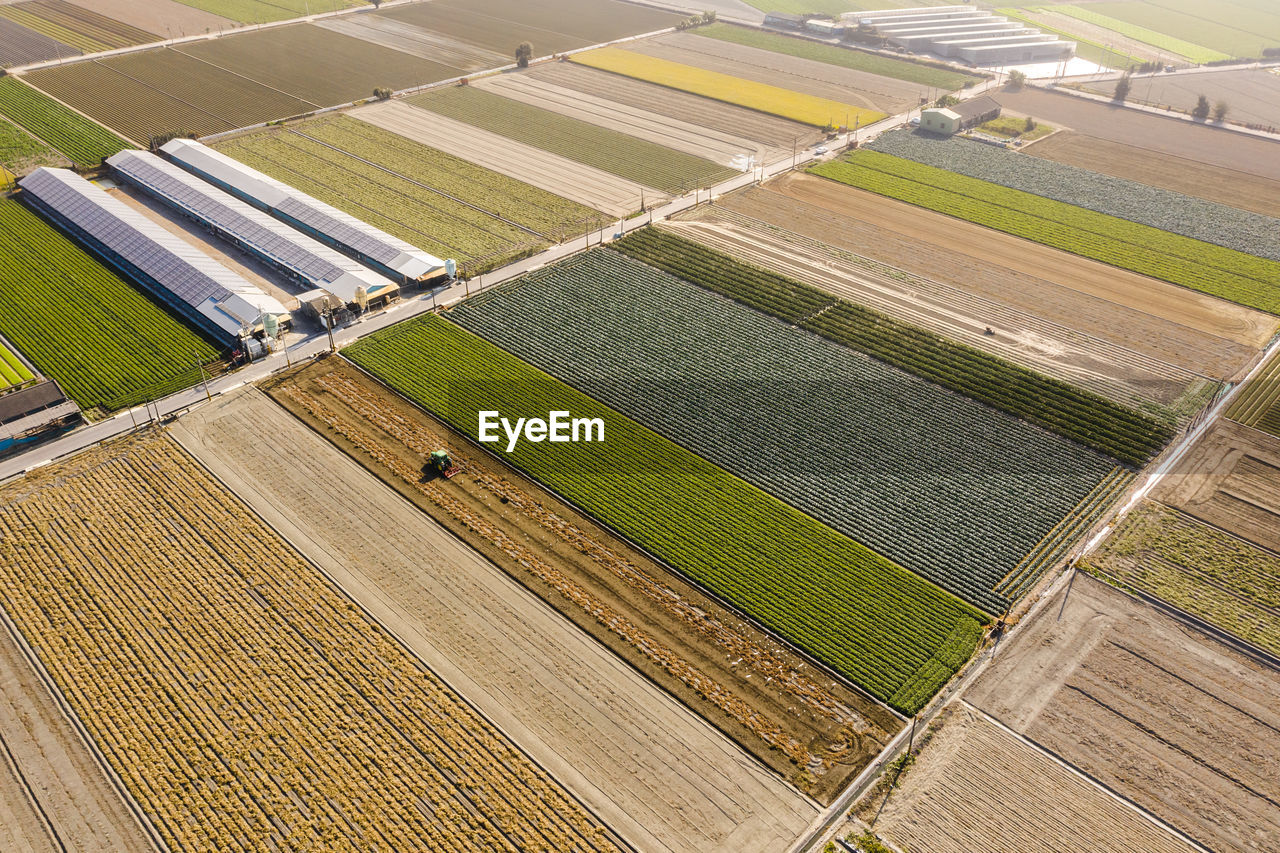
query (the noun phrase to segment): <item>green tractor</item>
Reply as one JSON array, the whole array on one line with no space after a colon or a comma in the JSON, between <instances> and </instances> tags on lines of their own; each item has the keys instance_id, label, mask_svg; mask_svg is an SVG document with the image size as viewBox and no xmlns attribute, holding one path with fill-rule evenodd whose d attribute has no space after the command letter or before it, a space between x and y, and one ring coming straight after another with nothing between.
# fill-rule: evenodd
<instances>
[{"instance_id":1,"label":"green tractor","mask_svg":"<svg viewBox=\"0 0 1280 853\"><path fill-rule=\"evenodd\" d=\"M432 452L422 470L424 475L437 474L446 479L450 479L460 471L459 466L455 465L446 450L442 449Z\"/></svg>"}]
</instances>

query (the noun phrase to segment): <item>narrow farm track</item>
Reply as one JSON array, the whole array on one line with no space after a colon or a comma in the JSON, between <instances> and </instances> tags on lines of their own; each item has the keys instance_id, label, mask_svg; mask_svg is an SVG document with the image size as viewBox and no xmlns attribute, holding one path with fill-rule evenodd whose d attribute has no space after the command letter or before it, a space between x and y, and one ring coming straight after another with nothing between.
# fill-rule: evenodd
<instances>
[{"instance_id":1,"label":"narrow farm track","mask_svg":"<svg viewBox=\"0 0 1280 853\"><path fill-rule=\"evenodd\" d=\"M391 627L440 673L641 851L770 851L786 844L817 814L814 804L755 763L746 754L519 586L257 390L245 389L185 416L174 429L174 436Z\"/></svg>"}]
</instances>

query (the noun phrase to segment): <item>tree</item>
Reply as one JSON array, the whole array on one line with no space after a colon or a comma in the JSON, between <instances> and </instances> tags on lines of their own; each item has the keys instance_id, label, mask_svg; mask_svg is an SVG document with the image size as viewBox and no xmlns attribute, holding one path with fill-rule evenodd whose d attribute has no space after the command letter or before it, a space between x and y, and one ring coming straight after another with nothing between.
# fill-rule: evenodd
<instances>
[{"instance_id":1,"label":"tree","mask_svg":"<svg viewBox=\"0 0 1280 853\"><path fill-rule=\"evenodd\" d=\"M937 99L935 106L938 108L946 108L959 103L959 98L950 94L946 94Z\"/></svg>"},{"instance_id":2,"label":"tree","mask_svg":"<svg viewBox=\"0 0 1280 853\"><path fill-rule=\"evenodd\" d=\"M1028 116L1025 120L1024 125L1024 132L1031 132L1035 130L1037 126L1036 122L1032 117Z\"/></svg>"},{"instance_id":3,"label":"tree","mask_svg":"<svg viewBox=\"0 0 1280 853\"><path fill-rule=\"evenodd\" d=\"M373 90L373 94L376 99L385 101L390 99L393 93L392 89L385 87L378 87Z\"/></svg>"},{"instance_id":4,"label":"tree","mask_svg":"<svg viewBox=\"0 0 1280 853\"><path fill-rule=\"evenodd\" d=\"M1126 70L1116 84L1114 95L1114 100L1121 102L1126 100L1131 90L1132 85L1131 80L1132 73L1131 70Z\"/></svg>"},{"instance_id":5,"label":"tree","mask_svg":"<svg viewBox=\"0 0 1280 853\"><path fill-rule=\"evenodd\" d=\"M1007 83L1009 89L1021 89L1025 83L1026 77L1025 73L1019 70L1015 69L1009 72Z\"/></svg>"},{"instance_id":6,"label":"tree","mask_svg":"<svg viewBox=\"0 0 1280 853\"><path fill-rule=\"evenodd\" d=\"M1206 96L1201 94L1196 105L1191 112L1192 117L1201 121L1205 120L1209 117L1211 110L1210 103Z\"/></svg>"},{"instance_id":7,"label":"tree","mask_svg":"<svg viewBox=\"0 0 1280 853\"><path fill-rule=\"evenodd\" d=\"M515 52L515 57L518 67L523 68L527 68L533 56L533 47L531 43L526 41L521 43L517 48Z\"/></svg>"},{"instance_id":8,"label":"tree","mask_svg":"<svg viewBox=\"0 0 1280 853\"><path fill-rule=\"evenodd\" d=\"M1214 121L1220 123L1224 121L1229 111L1229 106L1227 102L1223 101L1218 101L1214 106L1212 115Z\"/></svg>"}]
</instances>

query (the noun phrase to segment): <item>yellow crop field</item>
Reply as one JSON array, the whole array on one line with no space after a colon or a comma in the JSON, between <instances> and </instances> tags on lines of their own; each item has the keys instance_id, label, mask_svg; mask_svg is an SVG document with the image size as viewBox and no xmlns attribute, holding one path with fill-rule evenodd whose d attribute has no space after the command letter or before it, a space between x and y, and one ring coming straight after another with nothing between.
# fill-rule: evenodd
<instances>
[{"instance_id":1,"label":"yellow crop field","mask_svg":"<svg viewBox=\"0 0 1280 853\"><path fill-rule=\"evenodd\" d=\"M174 851L394 850L619 851L603 827L553 780L301 557L163 433L149 433L103 446L0 488L0 601L161 838Z\"/></svg>"},{"instance_id":2,"label":"yellow crop field","mask_svg":"<svg viewBox=\"0 0 1280 853\"><path fill-rule=\"evenodd\" d=\"M832 100L694 67L617 48L608 47L573 55L571 59L580 64L756 110L818 127L843 125L847 119L851 126L856 121L864 126L885 117L883 113Z\"/></svg>"}]
</instances>

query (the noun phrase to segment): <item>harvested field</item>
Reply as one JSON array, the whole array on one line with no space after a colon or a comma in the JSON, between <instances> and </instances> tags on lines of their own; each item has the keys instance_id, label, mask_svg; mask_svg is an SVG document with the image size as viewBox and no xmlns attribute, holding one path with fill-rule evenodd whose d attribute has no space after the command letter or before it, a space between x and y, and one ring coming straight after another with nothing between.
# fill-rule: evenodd
<instances>
[{"instance_id":1,"label":"harvested field","mask_svg":"<svg viewBox=\"0 0 1280 853\"><path fill-rule=\"evenodd\" d=\"M478 81L470 88L492 92L508 99L627 135L729 168L737 169L751 157L762 163L772 158L764 147L738 136L717 132L665 115L618 104L608 99L596 97L521 74L494 75Z\"/></svg>"},{"instance_id":2,"label":"harvested field","mask_svg":"<svg viewBox=\"0 0 1280 853\"><path fill-rule=\"evenodd\" d=\"M473 72L505 66L511 61L508 55L472 45L438 32L383 16L366 14L357 16L347 16L316 21L315 25L341 34L400 51L407 54L456 68L461 72Z\"/></svg>"},{"instance_id":3,"label":"harvested field","mask_svg":"<svg viewBox=\"0 0 1280 853\"><path fill-rule=\"evenodd\" d=\"M917 105L922 84L893 78L737 43L682 32L657 37L628 45L627 49L647 55L839 102L856 105L883 113L894 114ZM836 116L835 124L844 125L844 115Z\"/></svg>"},{"instance_id":4,"label":"harvested field","mask_svg":"<svg viewBox=\"0 0 1280 853\"><path fill-rule=\"evenodd\" d=\"M816 813L813 804L759 767L741 751L465 545L421 515L415 507L256 389L247 389L182 418L174 436L396 632L443 677L640 850L777 850L797 834ZM312 381L335 375L322 363L277 387L276 393L304 408L319 399L319 411L332 410L332 396ZM441 501L455 503L453 482L433 486ZM349 367L338 374L354 382Z\"/></svg>"},{"instance_id":5,"label":"harvested field","mask_svg":"<svg viewBox=\"0 0 1280 853\"><path fill-rule=\"evenodd\" d=\"M433 0L429 3L416 3L381 11L378 15L412 24L510 57L516 45L524 40L533 43L535 56L545 56L629 36L638 35L672 27L685 16L614 0Z\"/></svg>"},{"instance_id":6,"label":"harvested field","mask_svg":"<svg viewBox=\"0 0 1280 853\"><path fill-rule=\"evenodd\" d=\"M1006 110L1110 142L1129 145L1159 154L1170 155L1275 181L1280 179L1280 157L1276 156L1277 144L1270 140L1232 133L1190 122L1140 112L1067 94L1051 92L1033 87L1026 87L1016 92L1003 90L994 96Z\"/></svg>"},{"instance_id":7,"label":"harvested field","mask_svg":"<svg viewBox=\"0 0 1280 853\"><path fill-rule=\"evenodd\" d=\"M1264 178L1230 169L1122 143L1105 140L1079 133L1067 131L1057 133L1022 149L1027 154L1159 187L1273 217L1280 217L1280 180Z\"/></svg>"},{"instance_id":8,"label":"harvested field","mask_svg":"<svg viewBox=\"0 0 1280 853\"><path fill-rule=\"evenodd\" d=\"M506 97L478 86L453 86L410 97L407 102L435 113L584 164L645 186L652 186L673 196L698 187L710 186L737 175L739 171L700 156L683 153L600 123L592 123Z\"/></svg>"},{"instance_id":9,"label":"harvested field","mask_svg":"<svg viewBox=\"0 0 1280 853\"><path fill-rule=\"evenodd\" d=\"M804 149L822 138L821 132L812 127L743 107L716 101L696 95L594 69L573 62L556 62L534 66L522 73L528 78L553 84L604 100L637 108L719 132L743 137L767 146L770 162L783 156L791 156L794 145Z\"/></svg>"},{"instance_id":10,"label":"harvested field","mask_svg":"<svg viewBox=\"0 0 1280 853\"><path fill-rule=\"evenodd\" d=\"M17 22L88 53L93 53L159 41L161 37L148 30L138 28L65 0L30 0L16 5L0 6L0 16L8 17Z\"/></svg>"},{"instance_id":11,"label":"harvested field","mask_svg":"<svg viewBox=\"0 0 1280 853\"><path fill-rule=\"evenodd\" d=\"M1225 419L1219 421L1193 448L1151 493L1151 497L1232 534L1280 554L1280 439Z\"/></svg>"},{"instance_id":12,"label":"harvested field","mask_svg":"<svg viewBox=\"0 0 1280 853\"><path fill-rule=\"evenodd\" d=\"M1080 574L1000 649L993 664L966 695L966 700L1212 850L1271 850L1280 847L1280 781L1274 770L1280 760L1280 705L1280 675L1087 575Z\"/></svg>"},{"instance_id":13,"label":"harvested field","mask_svg":"<svg viewBox=\"0 0 1280 853\"><path fill-rule=\"evenodd\" d=\"M1158 76L1138 81L1131 92L1130 99L1158 106L1169 106L1188 113L1195 107L1200 95L1206 96L1212 104L1223 102L1229 104L1228 121L1267 128L1280 128L1280 75L1268 69L1224 69L1188 75ZM1085 83L1083 89L1110 97L1114 93L1116 78Z\"/></svg>"},{"instance_id":14,"label":"harvested field","mask_svg":"<svg viewBox=\"0 0 1280 853\"><path fill-rule=\"evenodd\" d=\"M935 278L982 296L1214 379L1227 379L1246 368L1280 323L1274 317L1181 288L826 180L797 173L770 182L766 188L754 189L719 202L733 209L929 278Z\"/></svg>"},{"instance_id":15,"label":"harvested field","mask_svg":"<svg viewBox=\"0 0 1280 853\"><path fill-rule=\"evenodd\" d=\"M367 847L372 836L400 849L429 843L442 849L619 850L600 822L435 674L399 644L163 433L151 432L99 447L5 486L0 504L0 588L3 604L169 848L269 851L292 847Z\"/></svg>"},{"instance_id":16,"label":"harvested field","mask_svg":"<svg viewBox=\"0 0 1280 853\"><path fill-rule=\"evenodd\" d=\"M979 850L1015 850L1019 853L1072 853L1081 849L1143 851L1147 853L1191 853L1195 848L1154 824L1088 781L961 702L946 708L929 734L930 739L893 792L875 823L875 833L905 853L972 853ZM868 796L860 802L857 812L864 821L875 817L883 796Z\"/></svg>"},{"instance_id":17,"label":"harvested field","mask_svg":"<svg viewBox=\"0 0 1280 853\"><path fill-rule=\"evenodd\" d=\"M81 51L46 35L29 29L5 17L0 17L0 67L17 66L82 55Z\"/></svg>"},{"instance_id":18,"label":"harvested field","mask_svg":"<svg viewBox=\"0 0 1280 853\"><path fill-rule=\"evenodd\" d=\"M238 25L235 21L203 10L177 0L71 0L74 4L127 24L156 33L158 38L169 39L223 30Z\"/></svg>"},{"instance_id":19,"label":"harvested field","mask_svg":"<svg viewBox=\"0 0 1280 853\"><path fill-rule=\"evenodd\" d=\"M1118 529L1087 559L1087 569L1104 575L1128 587L1138 588L1173 604L1253 644L1280 656L1280 556L1256 547L1236 537L1155 502L1145 502L1129 514Z\"/></svg>"},{"instance_id":20,"label":"harvested field","mask_svg":"<svg viewBox=\"0 0 1280 853\"><path fill-rule=\"evenodd\" d=\"M667 197L655 189L646 187L533 146L520 144L500 135L414 107L401 101L390 101L371 105L352 111L351 116L472 163L507 175L557 195L598 210L611 217L622 217L640 209L642 195L646 204L659 204Z\"/></svg>"},{"instance_id":21,"label":"harvested field","mask_svg":"<svg viewBox=\"0 0 1280 853\"><path fill-rule=\"evenodd\" d=\"M56 850L95 851L146 851L156 849L73 726L68 722L57 701L6 628L0 625L0 846L13 853L43 853Z\"/></svg>"}]
</instances>

